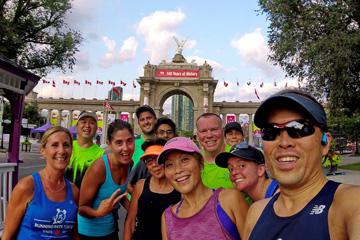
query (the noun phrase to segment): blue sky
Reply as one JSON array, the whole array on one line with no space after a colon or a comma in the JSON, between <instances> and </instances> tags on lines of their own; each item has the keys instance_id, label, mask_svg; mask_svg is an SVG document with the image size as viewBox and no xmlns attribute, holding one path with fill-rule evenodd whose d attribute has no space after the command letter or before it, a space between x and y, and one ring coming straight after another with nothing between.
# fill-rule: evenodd
<instances>
[{"instance_id":1,"label":"blue sky","mask_svg":"<svg viewBox=\"0 0 360 240\"><path fill-rule=\"evenodd\" d=\"M46 79L56 83L56 90L52 88L50 84L39 84L35 89L40 96L58 98L58 97L69 98L105 99L110 88L108 80L115 82L117 86L122 81L128 83L124 90L124 100L134 99L139 100L139 86L135 79L143 75L143 67L149 60L151 64L158 64L163 60L170 61L174 55L177 47L172 36L176 36L180 41L188 35L189 39L184 46L183 55L189 62L194 59L199 66L206 60L213 68L213 77L219 81L215 94L215 101L223 101L226 94L225 101L259 101L254 93L255 87L262 101L273 92L285 86L285 81L290 86L299 86L295 80L285 79L284 73L277 67L266 61L269 51L267 45L267 29L269 25L265 16L258 13L259 7L257 1L230 0L221 2L209 0L189 1L138 1L100 0L74 0L72 13L67 16L67 22L73 29L81 31L84 38L80 51L76 56L77 61L73 71L68 71L64 74L59 71L53 71ZM70 81L70 86L63 85L63 80ZM85 80L92 82L92 86L85 85ZM80 86L73 84L74 79L80 82ZM104 82L104 85L96 85L97 80ZM224 89L223 80L230 84ZM131 87L134 80L137 88ZM246 85L250 80L251 86ZM276 80L277 87L273 86ZM240 86L237 88L237 80ZM265 83L260 87L261 82Z\"/></svg>"}]
</instances>

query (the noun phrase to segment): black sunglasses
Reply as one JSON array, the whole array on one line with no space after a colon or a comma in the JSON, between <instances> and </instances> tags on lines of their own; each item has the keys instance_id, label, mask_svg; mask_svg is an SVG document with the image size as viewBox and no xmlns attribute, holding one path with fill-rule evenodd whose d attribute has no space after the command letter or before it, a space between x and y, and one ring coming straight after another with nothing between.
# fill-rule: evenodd
<instances>
[{"instance_id":1,"label":"black sunglasses","mask_svg":"<svg viewBox=\"0 0 360 240\"><path fill-rule=\"evenodd\" d=\"M294 120L287 122L283 124L271 124L261 129L262 135L262 139L265 141L271 141L275 140L277 136L281 133L282 129L286 130L289 136L293 138L300 138L308 136L314 134L315 130L314 126L307 120L303 119L299 119L301 120Z\"/></svg>"}]
</instances>

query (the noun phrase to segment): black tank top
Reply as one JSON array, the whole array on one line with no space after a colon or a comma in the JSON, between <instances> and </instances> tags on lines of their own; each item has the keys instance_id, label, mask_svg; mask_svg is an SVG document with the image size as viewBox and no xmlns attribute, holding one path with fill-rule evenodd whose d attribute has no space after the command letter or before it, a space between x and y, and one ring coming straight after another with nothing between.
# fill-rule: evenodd
<instances>
[{"instance_id":1,"label":"black tank top","mask_svg":"<svg viewBox=\"0 0 360 240\"><path fill-rule=\"evenodd\" d=\"M328 181L317 195L299 212L292 216L286 217L280 217L276 215L273 209L274 203L281 193L276 194L269 202L265 208L255 226L248 240L260 240L264 239L279 240L330 240L328 224L328 212L332 202L335 193L340 183Z\"/></svg>"},{"instance_id":2,"label":"black tank top","mask_svg":"<svg viewBox=\"0 0 360 240\"><path fill-rule=\"evenodd\" d=\"M141 195L138 200L138 209L137 213L135 230L133 235L133 239L140 239L144 240L149 239L150 240L162 239L161 232L161 218L162 214L166 208L168 208L171 204L175 204L181 200L181 194L174 189L171 193L163 194L151 192L149 186L151 177L147 177L145 181L143 191Z\"/></svg>"}]
</instances>

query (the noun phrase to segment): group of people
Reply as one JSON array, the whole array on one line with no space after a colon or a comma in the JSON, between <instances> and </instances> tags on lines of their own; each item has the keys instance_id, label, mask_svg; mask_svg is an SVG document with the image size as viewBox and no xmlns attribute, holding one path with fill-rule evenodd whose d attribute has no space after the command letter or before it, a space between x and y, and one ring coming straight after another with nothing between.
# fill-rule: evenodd
<instances>
[{"instance_id":1,"label":"group of people","mask_svg":"<svg viewBox=\"0 0 360 240\"><path fill-rule=\"evenodd\" d=\"M360 239L360 187L328 181L322 171L322 159L329 151L331 135L328 131L325 110L315 99L304 91L296 89L286 89L271 96L262 103L255 113L254 122L262 131L263 150L258 149L243 142L244 134L239 123L234 122L222 127L222 119L215 113L204 113L196 121L196 132L202 151L190 138L176 137L176 125L169 119L157 118L153 109L146 105L139 107L135 113L142 133L135 139L132 125L119 119L109 125L107 137L108 153L93 143L96 129L96 115L90 112L80 114L77 126L79 139L73 142L69 131L61 127L52 127L43 135L40 150L46 161L45 168L19 181L13 191L8 207L2 239L111 239L118 239L117 214L120 204L128 211L124 228L123 239L320 239ZM270 171L272 179L266 171L266 165Z\"/></svg>"}]
</instances>

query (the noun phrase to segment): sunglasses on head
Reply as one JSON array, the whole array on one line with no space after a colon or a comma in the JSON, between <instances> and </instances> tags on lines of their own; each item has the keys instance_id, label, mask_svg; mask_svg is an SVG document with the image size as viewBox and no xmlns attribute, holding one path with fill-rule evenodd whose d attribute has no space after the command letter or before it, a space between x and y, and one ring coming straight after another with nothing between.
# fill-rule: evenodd
<instances>
[{"instance_id":1,"label":"sunglasses on head","mask_svg":"<svg viewBox=\"0 0 360 240\"><path fill-rule=\"evenodd\" d=\"M280 135L280 134L283 129L287 132L290 137L295 138L300 138L308 136L314 134L315 130L314 126L307 120L303 119L299 119L301 120L294 120L287 122L283 124L271 124L261 129L262 135L262 139L266 141L271 141L275 140L278 135Z\"/></svg>"}]
</instances>

